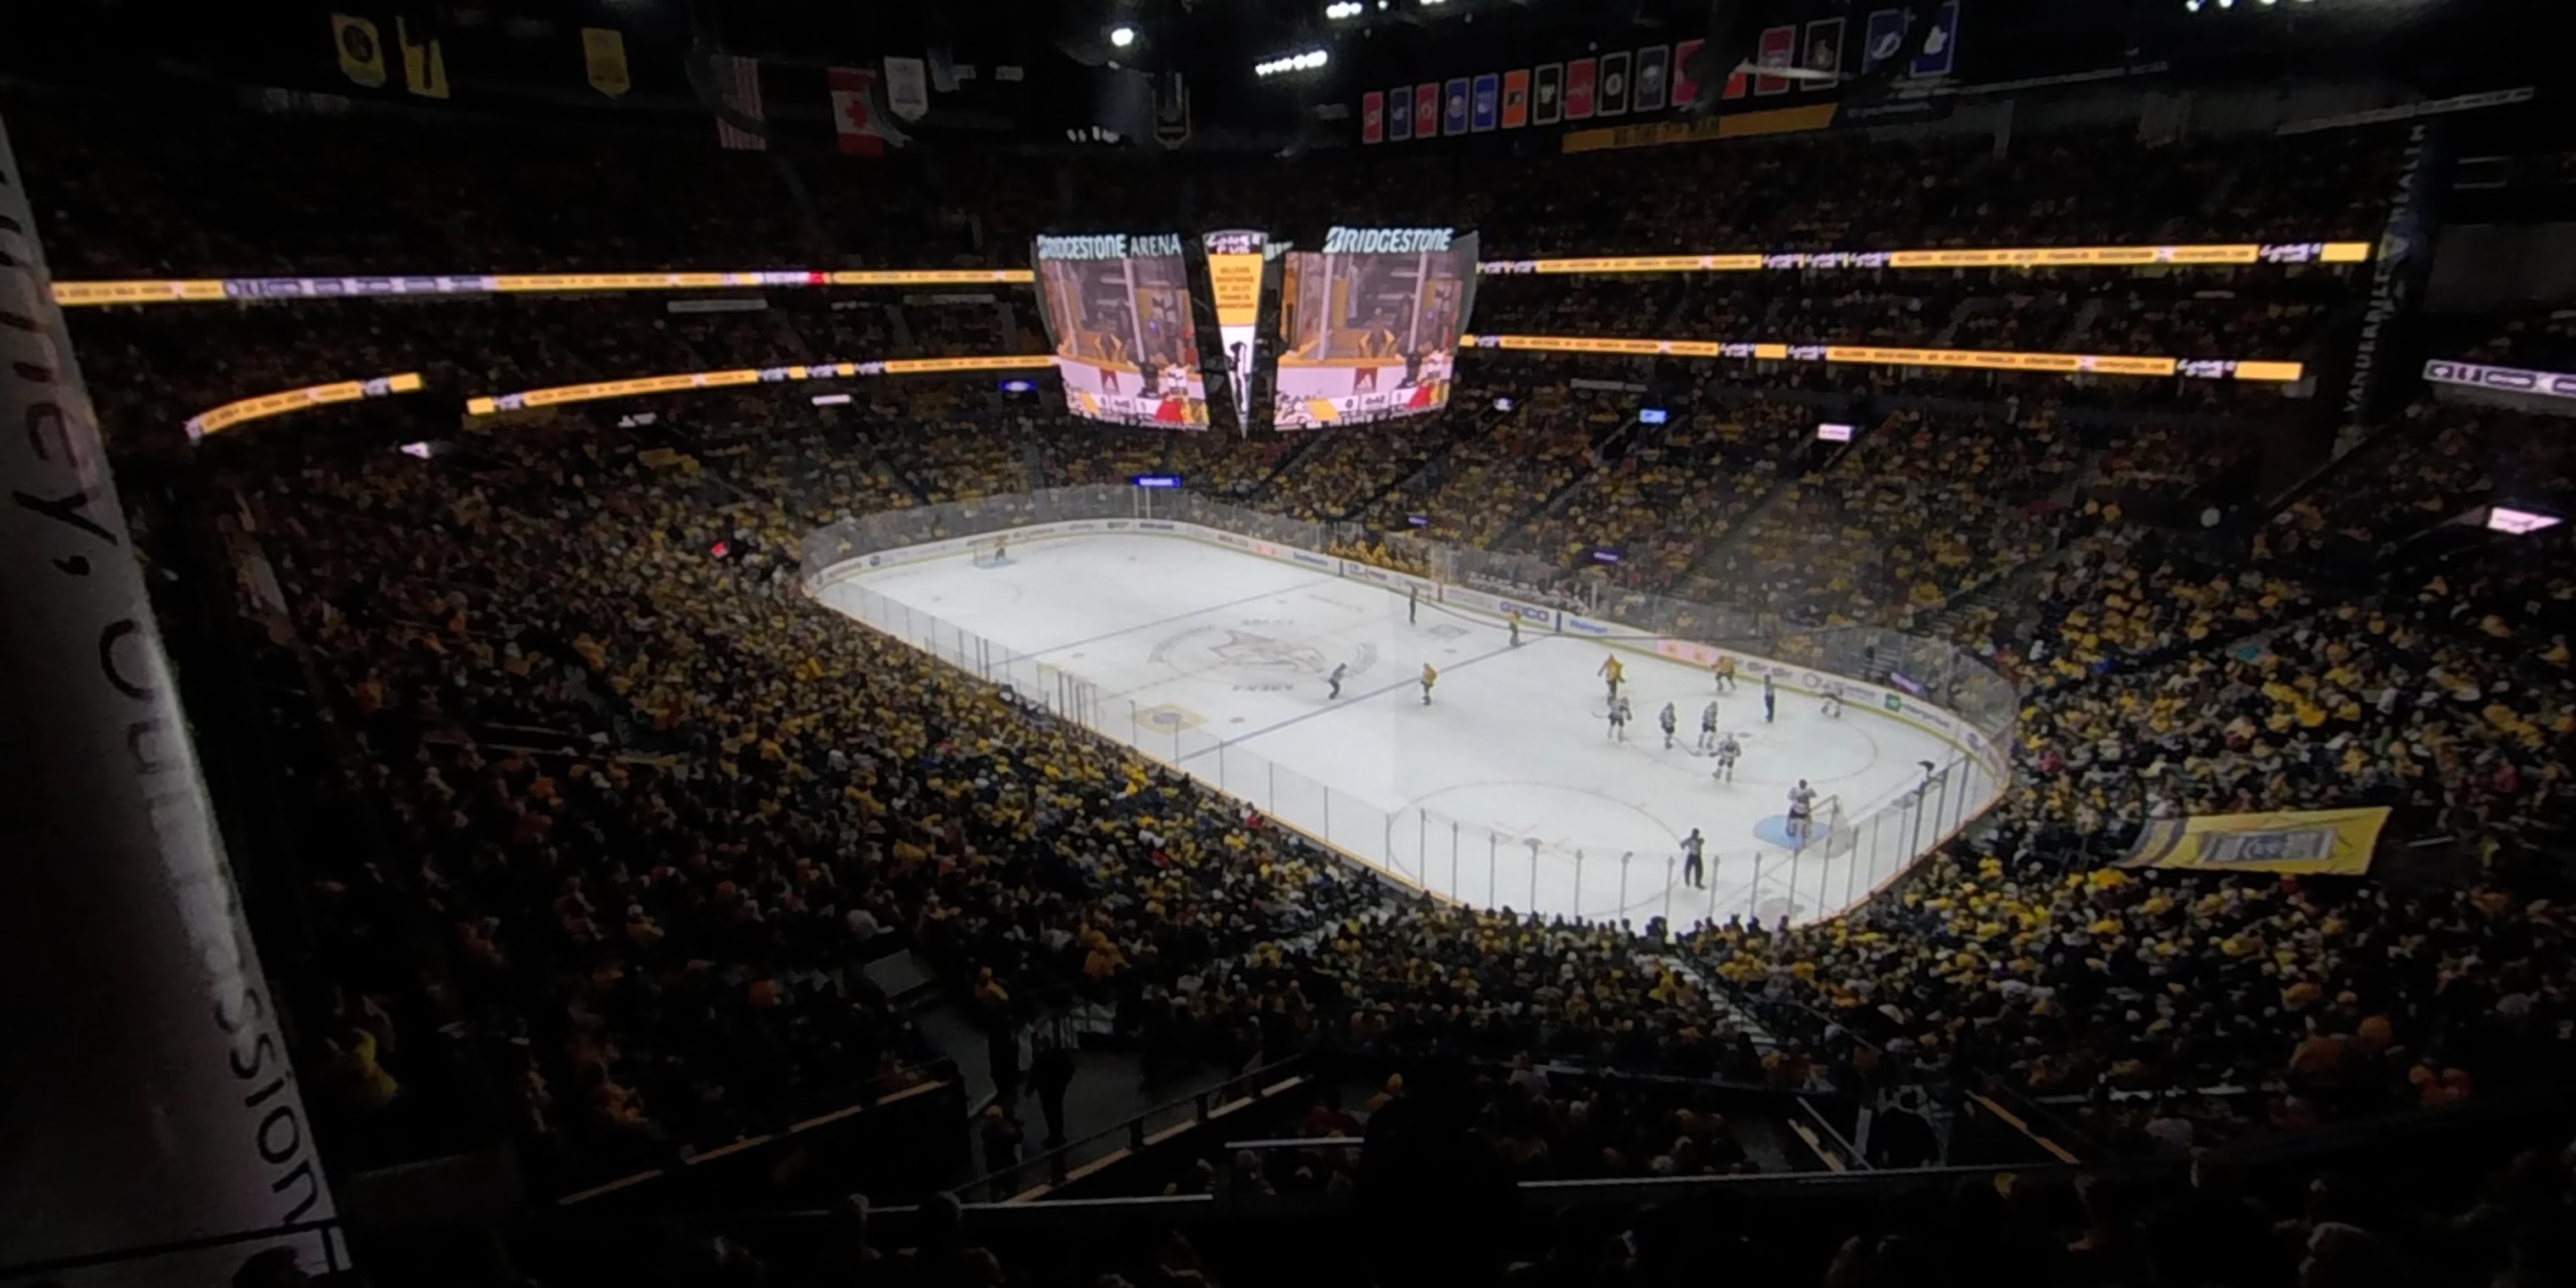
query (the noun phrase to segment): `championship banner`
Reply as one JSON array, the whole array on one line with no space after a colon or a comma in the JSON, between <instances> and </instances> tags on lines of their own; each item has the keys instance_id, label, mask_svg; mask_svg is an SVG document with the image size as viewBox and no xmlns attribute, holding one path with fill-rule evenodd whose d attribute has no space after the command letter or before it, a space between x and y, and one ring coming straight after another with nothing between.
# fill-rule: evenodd
<instances>
[{"instance_id":1,"label":"championship banner","mask_svg":"<svg viewBox=\"0 0 2576 1288\"><path fill-rule=\"evenodd\" d=\"M1629 77L1631 54L1623 52L1602 55L1599 61L1599 85L1595 115L1601 117L1623 116L1628 113L1631 88Z\"/></svg>"},{"instance_id":2,"label":"championship banner","mask_svg":"<svg viewBox=\"0 0 2576 1288\"><path fill-rule=\"evenodd\" d=\"M1769 27L1761 32L1757 48L1756 66L1766 72L1794 67L1798 32L1794 24ZM1792 84L1788 78L1764 73L1756 79L1753 89L1755 96L1774 96L1790 92Z\"/></svg>"},{"instance_id":3,"label":"championship banner","mask_svg":"<svg viewBox=\"0 0 2576 1288\"><path fill-rule=\"evenodd\" d=\"M1371 145L1382 143L1385 137L1385 110L1384 95L1382 91L1369 91L1362 94L1361 111L1361 142Z\"/></svg>"},{"instance_id":4,"label":"championship banner","mask_svg":"<svg viewBox=\"0 0 2576 1288\"><path fill-rule=\"evenodd\" d=\"M885 84L888 108L900 121L917 121L926 116L930 108L927 72L925 61L921 58L888 56L884 61Z\"/></svg>"},{"instance_id":5,"label":"championship banner","mask_svg":"<svg viewBox=\"0 0 2576 1288\"><path fill-rule=\"evenodd\" d=\"M1469 81L1464 78L1453 78L1447 81L1445 90L1446 100L1443 119L1445 133L1452 136L1467 133L1470 125Z\"/></svg>"},{"instance_id":6,"label":"championship banner","mask_svg":"<svg viewBox=\"0 0 2576 1288\"><path fill-rule=\"evenodd\" d=\"M444 100L450 97L449 81L444 63L442 42L433 36L416 44L411 40L406 18L397 17L395 21L403 61L406 90L417 96Z\"/></svg>"},{"instance_id":7,"label":"championship banner","mask_svg":"<svg viewBox=\"0 0 2576 1288\"><path fill-rule=\"evenodd\" d=\"M1426 82L1413 87L1414 137L1419 140L1439 137L1441 113L1440 105L1441 95L1439 84Z\"/></svg>"},{"instance_id":8,"label":"championship banner","mask_svg":"<svg viewBox=\"0 0 2576 1288\"><path fill-rule=\"evenodd\" d=\"M1594 116L1597 66L1597 59L1587 57L1570 61L1566 66L1566 79L1564 93L1564 115L1566 120L1585 120Z\"/></svg>"},{"instance_id":9,"label":"championship banner","mask_svg":"<svg viewBox=\"0 0 2576 1288\"><path fill-rule=\"evenodd\" d=\"M581 36L588 82L598 92L611 98L622 97L632 89L631 73L621 32L614 29L582 28Z\"/></svg>"},{"instance_id":10,"label":"championship banner","mask_svg":"<svg viewBox=\"0 0 2576 1288\"><path fill-rule=\"evenodd\" d=\"M1961 11L1959 0L1946 0L1935 13L1932 29L1925 41L1922 50L1909 69L1912 76L1924 78L1947 76L1955 70Z\"/></svg>"},{"instance_id":11,"label":"championship banner","mask_svg":"<svg viewBox=\"0 0 2576 1288\"><path fill-rule=\"evenodd\" d=\"M1882 9L1869 13L1866 23L1860 67L1861 75L1867 76L1880 66L1896 57L1902 51L1906 32L1905 10Z\"/></svg>"},{"instance_id":12,"label":"championship banner","mask_svg":"<svg viewBox=\"0 0 2576 1288\"><path fill-rule=\"evenodd\" d=\"M2344 810L2255 813L2149 820L2129 856L2115 866L2223 872L2260 872L2299 875L2359 876L2369 870L2381 832L2391 812L2386 806Z\"/></svg>"},{"instance_id":13,"label":"championship banner","mask_svg":"<svg viewBox=\"0 0 2576 1288\"><path fill-rule=\"evenodd\" d=\"M364 88L381 88L387 81L387 69L378 29L369 18L332 13L330 22L340 69L350 81Z\"/></svg>"},{"instance_id":14,"label":"championship banner","mask_svg":"<svg viewBox=\"0 0 2576 1288\"><path fill-rule=\"evenodd\" d=\"M1803 67L1819 75L1804 82L1804 89L1809 92L1832 90L1837 87L1840 77L1845 21L1838 17L1808 22L1806 26Z\"/></svg>"},{"instance_id":15,"label":"championship banner","mask_svg":"<svg viewBox=\"0 0 2576 1288\"><path fill-rule=\"evenodd\" d=\"M1699 82L1693 78L1689 65L1691 60L1703 47L1704 41L1699 38L1680 42L1672 48L1669 103L1674 108L1688 108L1695 103L1700 89Z\"/></svg>"},{"instance_id":16,"label":"championship banner","mask_svg":"<svg viewBox=\"0 0 2576 1288\"><path fill-rule=\"evenodd\" d=\"M1476 76L1473 81L1471 115L1471 129L1476 132L1487 132L1497 128L1499 111L1499 74L1490 72Z\"/></svg>"},{"instance_id":17,"label":"championship banner","mask_svg":"<svg viewBox=\"0 0 2576 1288\"><path fill-rule=\"evenodd\" d=\"M1554 125L1563 120L1563 90L1565 71L1564 64L1549 64L1534 68L1532 123L1536 125Z\"/></svg>"},{"instance_id":18,"label":"championship banner","mask_svg":"<svg viewBox=\"0 0 2576 1288\"><path fill-rule=\"evenodd\" d=\"M1515 69L1504 73L1502 77L1502 94L1500 112L1501 127L1505 129L1524 128L1529 122L1529 91L1531 72L1527 69Z\"/></svg>"},{"instance_id":19,"label":"championship banner","mask_svg":"<svg viewBox=\"0 0 2576 1288\"><path fill-rule=\"evenodd\" d=\"M1668 47L1659 45L1637 51L1633 101L1635 110L1642 113L1662 110L1667 106L1668 76L1670 52Z\"/></svg>"},{"instance_id":20,"label":"championship banner","mask_svg":"<svg viewBox=\"0 0 2576 1288\"><path fill-rule=\"evenodd\" d=\"M1413 98L1410 86L1398 87L1386 96L1386 133L1392 141L1409 141L1413 136Z\"/></svg>"}]
</instances>

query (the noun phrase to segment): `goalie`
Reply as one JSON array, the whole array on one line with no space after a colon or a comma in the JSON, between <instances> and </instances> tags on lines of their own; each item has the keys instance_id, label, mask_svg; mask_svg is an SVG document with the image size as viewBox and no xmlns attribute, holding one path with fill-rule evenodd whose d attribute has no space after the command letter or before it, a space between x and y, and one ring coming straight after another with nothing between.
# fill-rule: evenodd
<instances>
[{"instance_id":1,"label":"goalie","mask_svg":"<svg viewBox=\"0 0 2576 1288\"><path fill-rule=\"evenodd\" d=\"M1825 685L1821 711L1826 718L1840 719L1844 710L1843 685L1829 682Z\"/></svg>"}]
</instances>

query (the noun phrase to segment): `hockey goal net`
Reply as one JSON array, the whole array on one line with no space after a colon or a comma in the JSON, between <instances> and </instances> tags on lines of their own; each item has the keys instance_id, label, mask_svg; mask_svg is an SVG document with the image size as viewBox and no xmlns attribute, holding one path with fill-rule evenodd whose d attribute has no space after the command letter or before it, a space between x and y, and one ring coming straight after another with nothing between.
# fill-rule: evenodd
<instances>
[{"instance_id":1,"label":"hockey goal net","mask_svg":"<svg viewBox=\"0 0 2576 1288\"><path fill-rule=\"evenodd\" d=\"M973 567L994 567L1008 563L1008 543L1006 538L999 536L974 539L969 548Z\"/></svg>"},{"instance_id":2,"label":"hockey goal net","mask_svg":"<svg viewBox=\"0 0 2576 1288\"><path fill-rule=\"evenodd\" d=\"M1847 851L1853 847L1856 831L1838 794L1818 798L1813 804L1805 835L1799 849L1828 855Z\"/></svg>"}]
</instances>

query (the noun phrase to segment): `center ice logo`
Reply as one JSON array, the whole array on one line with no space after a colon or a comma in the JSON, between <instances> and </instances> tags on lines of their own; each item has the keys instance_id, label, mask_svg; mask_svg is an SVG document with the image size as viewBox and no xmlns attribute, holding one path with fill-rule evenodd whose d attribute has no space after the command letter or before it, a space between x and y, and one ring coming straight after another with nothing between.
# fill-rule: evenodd
<instances>
[{"instance_id":1,"label":"center ice logo","mask_svg":"<svg viewBox=\"0 0 2576 1288\"><path fill-rule=\"evenodd\" d=\"M1150 660L1192 673L1207 672L1230 681L1236 691L1275 692L1291 690L1301 681L1321 681L1334 664L1321 648L1238 627L1199 627L1164 639L1151 650ZM1357 656L1348 660L1350 674L1365 672L1377 660L1374 645L1361 645ZM1250 624L1273 624L1258 620Z\"/></svg>"}]
</instances>

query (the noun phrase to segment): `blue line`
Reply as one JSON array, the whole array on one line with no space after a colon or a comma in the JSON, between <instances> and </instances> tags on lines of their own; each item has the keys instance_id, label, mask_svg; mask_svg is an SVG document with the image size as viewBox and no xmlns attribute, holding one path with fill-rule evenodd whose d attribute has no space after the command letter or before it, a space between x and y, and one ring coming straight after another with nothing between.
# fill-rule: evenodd
<instances>
[{"instance_id":1,"label":"blue line","mask_svg":"<svg viewBox=\"0 0 2576 1288\"><path fill-rule=\"evenodd\" d=\"M1357 701L1348 702L1336 700L1323 706L1182 756L1181 763L1226 746L1239 746L1306 720L1356 707L1375 697L1419 684L1419 673L1412 677L1357 695ZM1517 650L1507 644L1501 648L1460 661L1443 671L1444 675Z\"/></svg>"},{"instance_id":2,"label":"blue line","mask_svg":"<svg viewBox=\"0 0 2576 1288\"><path fill-rule=\"evenodd\" d=\"M1311 574L1308 581L1268 590L1217 604L1203 606L1169 616L1030 652L1010 655L1004 662L1025 659L1033 660L1048 654L1106 640L1176 622L1190 617L1222 610L1255 600L1289 593L1339 579L1328 574Z\"/></svg>"}]
</instances>

